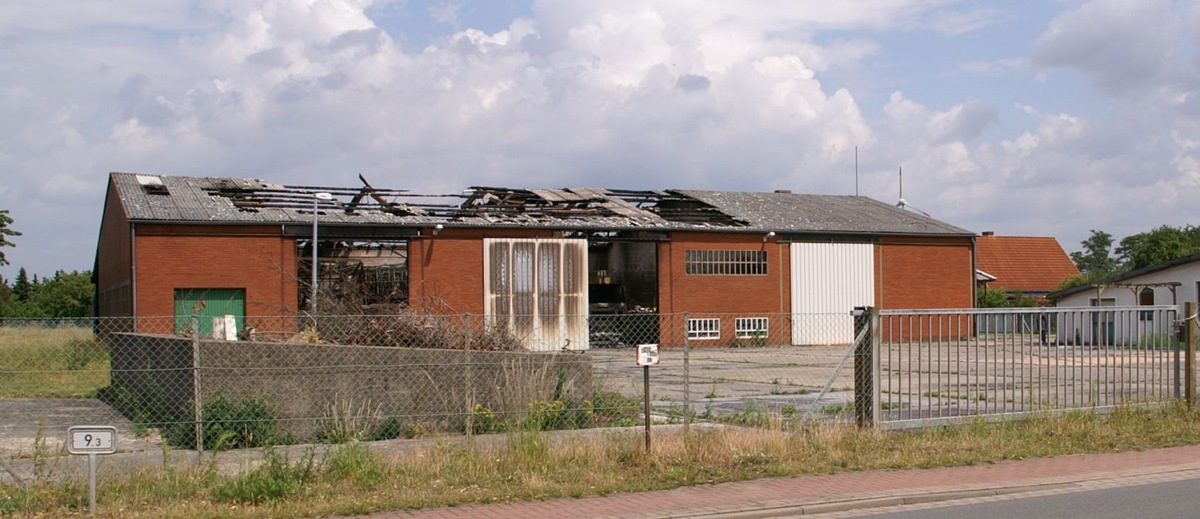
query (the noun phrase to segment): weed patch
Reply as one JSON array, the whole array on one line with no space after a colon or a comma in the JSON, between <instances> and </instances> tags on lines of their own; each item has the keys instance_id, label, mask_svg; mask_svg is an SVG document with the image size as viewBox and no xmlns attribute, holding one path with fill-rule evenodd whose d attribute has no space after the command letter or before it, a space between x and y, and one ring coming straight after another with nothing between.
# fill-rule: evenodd
<instances>
[{"instance_id":1,"label":"weed patch","mask_svg":"<svg viewBox=\"0 0 1200 519\"><path fill-rule=\"evenodd\" d=\"M209 467L165 465L102 479L100 517L158 518L223 517L307 517L480 503L631 492L767 477L888 468L892 469L979 464L1009 459L1140 449L1200 443L1200 412L1180 405L1154 408L1124 408L1107 415L1083 412L1041 416L1020 422L991 423L981 420L957 427L937 427L915 432L863 431L847 425L812 425L804 427L703 428L689 433L656 433L653 453L643 451L641 434L613 430L603 435L569 436L526 430L510 432L498 442L468 442L457 446L439 442L400 451L374 451L365 441L333 446L322 457L309 450L291 459L277 449L264 449L261 464L241 474L226 476ZM47 478L24 489L0 486L0 513L15 517L74 517L80 514L83 490L78 482L59 484ZM747 412L747 422L758 416L757 407Z\"/></svg>"},{"instance_id":2,"label":"weed patch","mask_svg":"<svg viewBox=\"0 0 1200 519\"><path fill-rule=\"evenodd\" d=\"M249 504L259 504L278 501L299 495L314 478L316 473L315 456L311 450L294 463L290 462L287 457L269 449L265 452L264 463L256 469L220 482L214 489L214 497L219 501Z\"/></svg>"}]
</instances>

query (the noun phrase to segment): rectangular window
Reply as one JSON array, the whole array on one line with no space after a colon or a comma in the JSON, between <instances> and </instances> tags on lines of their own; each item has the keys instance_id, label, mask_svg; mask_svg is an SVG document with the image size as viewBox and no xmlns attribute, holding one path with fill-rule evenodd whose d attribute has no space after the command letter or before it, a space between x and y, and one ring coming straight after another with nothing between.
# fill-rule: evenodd
<instances>
[{"instance_id":1,"label":"rectangular window","mask_svg":"<svg viewBox=\"0 0 1200 519\"><path fill-rule=\"evenodd\" d=\"M767 275L767 250L731 250L709 249L692 249L685 251L685 272L689 275L726 275L730 276L751 275Z\"/></svg>"},{"instance_id":2,"label":"rectangular window","mask_svg":"<svg viewBox=\"0 0 1200 519\"><path fill-rule=\"evenodd\" d=\"M735 337L741 339L749 339L764 338L768 335L769 323L768 318L764 317L751 317L749 318L737 318L735 322Z\"/></svg>"},{"instance_id":3,"label":"rectangular window","mask_svg":"<svg viewBox=\"0 0 1200 519\"><path fill-rule=\"evenodd\" d=\"M1138 300L1138 304L1142 306L1153 306L1155 303L1155 293L1154 288L1146 287L1139 293ZM1153 311L1141 311L1139 314L1139 319L1143 321L1153 320Z\"/></svg>"},{"instance_id":4,"label":"rectangular window","mask_svg":"<svg viewBox=\"0 0 1200 519\"><path fill-rule=\"evenodd\" d=\"M688 339L705 340L720 339L720 318L701 318L699 319L688 319L687 324L687 335Z\"/></svg>"}]
</instances>

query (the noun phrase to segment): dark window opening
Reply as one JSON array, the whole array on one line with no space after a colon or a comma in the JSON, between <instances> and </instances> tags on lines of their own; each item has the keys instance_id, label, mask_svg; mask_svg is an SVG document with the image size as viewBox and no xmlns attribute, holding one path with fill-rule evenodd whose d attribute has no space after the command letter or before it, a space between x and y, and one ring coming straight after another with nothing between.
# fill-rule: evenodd
<instances>
[{"instance_id":1,"label":"dark window opening","mask_svg":"<svg viewBox=\"0 0 1200 519\"><path fill-rule=\"evenodd\" d=\"M588 289L589 341L592 348L631 347L640 344L657 343L659 333L658 312L658 242L639 233L608 232L588 235Z\"/></svg>"},{"instance_id":2,"label":"dark window opening","mask_svg":"<svg viewBox=\"0 0 1200 519\"><path fill-rule=\"evenodd\" d=\"M321 240L318 248L317 291L318 311L325 314L340 313L354 314L368 308L386 306L407 308L409 297L408 240L343 241L337 240ZM312 242L298 241L299 285L299 309L311 308L312 286Z\"/></svg>"}]
</instances>

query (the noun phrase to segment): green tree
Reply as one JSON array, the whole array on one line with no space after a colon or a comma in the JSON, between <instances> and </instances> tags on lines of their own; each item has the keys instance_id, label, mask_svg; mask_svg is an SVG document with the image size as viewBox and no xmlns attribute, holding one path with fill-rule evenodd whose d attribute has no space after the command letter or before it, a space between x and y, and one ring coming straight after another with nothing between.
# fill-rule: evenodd
<instances>
[{"instance_id":1,"label":"green tree","mask_svg":"<svg viewBox=\"0 0 1200 519\"><path fill-rule=\"evenodd\" d=\"M92 315L95 289L91 281L91 272L67 272L59 270L55 275L36 282L25 281L26 296L22 299L15 297L16 288L13 297L7 304L0 306L0 316L23 318L42 318L46 317L67 318L87 317ZM21 269L18 275L18 280L25 276L25 270Z\"/></svg>"},{"instance_id":2,"label":"green tree","mask_svg":"<svg viewBox=\"0 0 1200 519\"><path fill-rule=\"evenodd\" d=\"M1111 255L1111 249L1113 242L1113 235L1102 231L1091 230L1091 235L1081 242L1082 251L1070 253L1070 258L1080 270L1083 277L1089 280L1101 279L1110 276L1118 270L1118 263Z\"/></svg>"},{"instance_id":3,"label":"green tree","mask_svg":"<svg viewBox=\"0 0 1200 519\"><path fill-rule=\"evenodd\" d=\"M1168 225L1164 225L1149 231L1128 236L1122 239L1116 251L1122 266L1128 269L1137 269L1159 264L1175 259L1185 257L1200 252L1200 233L1193 227L1176 228Z\"/></svg>"},{"instance_id":4,"label":"green tree","mask_svg":"<svg viewBox=\"0 0 1200 519\"><path fill-rule=\"evenodd\" d=\"M989 288L986 285L981 287L977 292L977 307L982 308L1032 307L1037 306L1037 300L1021 291L1017 291L1012 293L1002 290Z\"/></svg>"},{"instance_id":5,"label":"green tree","mask_svg":"<svg viewBox=\"0 0 1200 519\"><path fill-rule=\"evenodd\" d=\"M977 292L977 308L1000 308L1009 306L1007 295L1003 290L989 289L986 285L979 288Z\"/></svg>"},{"instance_id":6,"label":"green tree","mask_svg":"<svg viewBox=\"0 0 1200 519\"><path fill-rule=\"evenodd\" d=\"M24 267L21 267L12 287L12 296L15 301L19 302L27 300L32 292L33 286L29 279L26 271Z\"/></svg>"},{"instance_id":7,"label":"green tree","mask_svg":"<svg viewBox=\"0 0 1200 519\"><path fill-rule=\"evenodd\" d=\"M12 291L7 280L2 276L0 276L0 311L2 311L3 307L8 304L11 299Z\"/></svg>"},{"instance_id":8,"label":"green tree","mask_svg":"<svg viewBox=\"0 0 1200 519\"><path fill-rule=\"evenodd\" d=\"M50 317L39 307L31 301L21 301L13 299L7 304L0 308L0 317L17 318L41 318Z\"/></svg>"},{"instance_id":9,"label":"green tree","mask_svg":"<svg viewBox=\"0 0 1200 519\"><path fill-rule=\"evenodd\" d=\"M9 264L5 257L2 247L10 247L16 245L9 238L22 235L8 226L14 221L9 215L9 210L0 210L0 267Z\"/></svg>"},{"instance_id":10,"label":"green tree","mask_svg":"<svg viewBox=\"0 0 1200 519\"><path fill-rule=\"evenodd\" d=\"M29 300L47 317L86 317L92 314L94 290L90 272L73 272L68 273L60 270L55 273L54 277L45 279L36 285L36 289Z\"/></svg>"}]
</instances>

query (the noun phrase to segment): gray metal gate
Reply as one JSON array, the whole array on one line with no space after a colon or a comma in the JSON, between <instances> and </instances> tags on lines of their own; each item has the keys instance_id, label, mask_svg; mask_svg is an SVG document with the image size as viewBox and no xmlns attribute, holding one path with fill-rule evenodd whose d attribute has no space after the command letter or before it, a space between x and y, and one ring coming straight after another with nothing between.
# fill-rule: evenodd
<instances>
[{"instance_id":1,"label":"gray metal gate","mask_svg":"<svg viewBox=\"0 0 1200 519\"><path fill-rule=\"evenodd\" d=\"M935 310L887 310L873 313L867 308L858 323L871 328L856 349L856 401L860 423L870 422L883 427L912 427L982 418L1007 418L1082 409L1106 410L1123 405L1159 402L1181 397L1181 347L1177 336L1177 306L1110 307ZM861 372L872 374L863 379Z\"/></svg>"}]
</instances>

